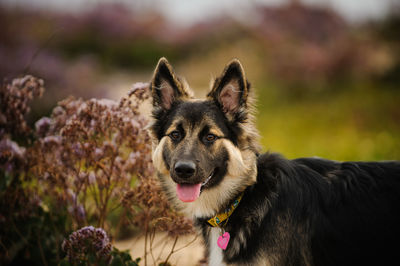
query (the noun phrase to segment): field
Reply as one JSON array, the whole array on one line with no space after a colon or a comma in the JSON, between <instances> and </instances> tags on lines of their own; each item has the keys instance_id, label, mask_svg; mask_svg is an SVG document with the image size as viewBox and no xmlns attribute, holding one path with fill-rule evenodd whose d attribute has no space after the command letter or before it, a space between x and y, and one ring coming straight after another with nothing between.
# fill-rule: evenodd
<instances>
[{"instance_id":1,"label":"field","mask_svg":"<svg viewBox=\"0 0 400 266\"><path fill-rule=\"evenodd\" d=\"M280 152L290 158L316 156L339 160L398 160L400 156L400 114L399 110L400 94L398 89L384 88L373 88L368 84L357 84L352 87L340 88L333 92L318 92L302 97L295 97L288 99L272 96L262 97L271 101L259 102L258 106L261 113L258 117L258 126L262 136L261 141L266 150Z\"/></svg>"},{"instance_id":2,"label":"field","mask_svg":"<svg viewBox=\"0 0 400 266\"><path fill-rule=\"evenodd\" d=\"M78 14L37 10L0 8L0 23L5 26L0 33L0 77L2 81L0 93L0 265L11 265L139 265L181 265L184 256L194 258L194 266L203 255L201 243L198 238L194 245L177 252L194 238L192 223L169 205L155 178L151 160L151 142L146 130L150 112L148 83L159 57L166 56L179 75L185 77L198 96L205 97L210 80L220 74L227 62L234 58L240 59L254 91L256 103L256 119L263 151L280 153L289 158L316 156L340 161L400 160L400 41L399 37L400 13L397 9L380 21L366 21L360 24L351 24L329 8L304 5L295 0L284 5L275 7L261 6L257 8L257 21L250 23L224 15L187 27L176 27L155 11L133 10L118 4L105 4ZM158 238L168 243L159 256Z\"/></svg>"}]
</instances>

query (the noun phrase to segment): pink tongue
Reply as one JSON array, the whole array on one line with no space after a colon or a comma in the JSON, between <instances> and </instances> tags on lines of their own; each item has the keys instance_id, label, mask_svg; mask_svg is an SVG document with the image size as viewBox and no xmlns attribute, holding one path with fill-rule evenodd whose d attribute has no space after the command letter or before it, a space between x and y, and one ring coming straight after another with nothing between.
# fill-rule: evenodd
<instances>
[{"instance_id":1,"label":"pink tongue","mask_svg":"<svg viewBox=\"0 0 400 266\"><path fill-rule=\"evenodd\" d=\"M178 197L181 201L186 202L192 202L196 200L199 196L200 195L201 183L192 185L186 184L177 184L177 189L176 189Z\"/></svg>"}]
</instances>

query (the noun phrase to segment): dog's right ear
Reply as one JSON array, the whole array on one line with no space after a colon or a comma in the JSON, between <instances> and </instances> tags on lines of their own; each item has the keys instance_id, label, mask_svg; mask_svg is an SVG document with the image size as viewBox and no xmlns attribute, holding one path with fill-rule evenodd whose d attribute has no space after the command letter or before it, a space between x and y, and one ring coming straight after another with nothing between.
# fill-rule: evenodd
<instances>
[{"instance_id":1,"label":"dog's right ear","mask_svg":"<svg viewBox=\"0 0 400 266\"><path fill-rule=\"evenodd\" d=\"M188 97L188 93L184 90L182 82L177 78L172 68L167 59L163 57L159 61L154 72L153 77L151 83L151 88L153 99L153 106L162 108L165 110L169 110L174 103L185 97Z\"/></svg>"}]
</instances>

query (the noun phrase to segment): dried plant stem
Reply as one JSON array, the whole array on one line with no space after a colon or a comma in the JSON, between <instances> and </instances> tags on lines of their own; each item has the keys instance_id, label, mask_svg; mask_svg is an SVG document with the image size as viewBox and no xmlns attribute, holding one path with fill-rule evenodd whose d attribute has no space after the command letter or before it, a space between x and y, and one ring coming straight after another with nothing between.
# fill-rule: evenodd
<instances>
[{"instance_id":1,"label":"dried plant stem","mask_svg":"<svg viewBox=\"0 0 400 266\"><path fill-rule=\"evenodd\" d=\"M159 261L161 257L162 253L164 250L167 244L167 241L163 241L163 245L156 260L157 261ZM163 238L164 240L166 239L164 238Z\"/></svg>"},{"instance_id":2,"label":"dried plant stem","mask_svg":"<svg viewBox=\"0 0 400 266\"><path fill-rule=\"evenodd\" d=\"M147 240L148 236L149 222L149 214L150 213L146 212L145 225L145 237L144 252L144 256L145 266L147 266Z\"/></svg>"},{"instance_id":3,"label":"dried plant stem","mask_svg":"<svg viewBox=\"0 0 400 266\"><path fill-rule=\"evenodd\" d=\"M41 44L36 50L30 59L27 63L23 70L24 75L28 74L30 72L30 68L36 58L50 43L54 38L62 29L61 27L56 29L48 36L48 38L44 40Z\"/></svg>"},{"instance_id":4,"label":"dried plant stem","mask_svg":"<svg viewBox=\"0 0 400 266\"><path fill-rule=\"evenodd\" d=\"M122 205L120 202L118 203L112 208L110 208L109 213L113 212L114 211L122 206ZM124 212L125 214L125 211Z\"/></svg>"},{"instance_id":5,"label":"dried plant stem","mask_svg":"<svg viewBox=\"0 0 400 266\"><path fill-rule=\"evenodd\" d=\"M180 236L176 236L172 247L171 250L166 259L164 262L164 265L167 265L169 259L175 251L174 250L175 247L177 243L177 241L179 237Z\"/></svg>"},{"instance_id":6,"label":"dried plant stem","mask_svg":"<svg viewBox=\"0 0 400 266\"><path fill-rule=\"evenodd\" d=\"M165 244L164 245L168 242L166 241L165 240L170 236L167 235L165 236L158 241L158 242L153 246L156 247L161 243Z\"/></svg>"},{"instance_id":7,"label":"dried plant stem","mask_svg":"<svg viewBox=\"0 0 400 266\"><path fill-rule=\"evenodd\" d=\"M11 220L11 223L15 231L23 241L27 246L29 244L27 239L24 237L15 224L13 220Z\"/></svg>"},{"instance_id":8,"label":"dried plant stem","mask_svg":"<svg viewBox=\"0 0 400 266\"><path fill-rule=\"evenodd\" d=\"M175 250L174 249L174 253L175 253L187 247L196 241L199 236L200 235L196 234L193 240L192 240L185 245Z\"/></svg>"},{"instance_id":9,"label":"dried plant stem","mask_svg":"<svg viewBox=\"0 0 400 266\"><path fill-rule=\"evenodd\" d=\"M108 186L106 190L105 191L105 197L100 213L100 219L99 223L100 223L99 227L103 228L104 226L105 221L107 216L107 207L110 196L112 194L113 188L112 186Z\"/></svg>"},{"instance_id":10,"label":"dried plant stem","mask_svg":"<svg viewBox=\"0 0 400 266\"><path fill-rule=\"evenodd\" d=\"M95 203L96 207L96 209L99 209L100 204L99 201L101 199L97 198L99 197L96 192L96 188L95 185L89 185L88 187L91 193Z\"/></svg>"},{"instance_id":11,"label":"dried plant stem","mask_svg":"<svg viewBox=\"0 0 400 266\"><path fill-rule=\"evenodd\" d=\"M37 234L37 241L40 253L40 254L42 261L43 265L46 266L48 265L45 257L41 243L40 236L40 235L37 231L36 236Z\"/></svg>"},{"instance_id":12,"label":"dried plant stem","mask_svg":"<svg viewBox=\"0 0 400 266\"><path fill-rule=\"evenodd\" d=\"M156 262L153 252L153 245L155 237L155 230L156 232L155 228L153 228L151 233L150 234L150 240L149 251L153 261L153 262L155 266Z\"/></svg>"},{"instance_id":13,"label":"dried plant stem","mask_svg":"<svg viewBox=\"0 0 400 266\"><path fill-rule=\"evenodd\" d=\"M59 229L57 227L54 222L54 214L51 212L49 212L50 220L51 227L53 228L54 232L58 232L57 231L60 233ZM55 234L57 240L56 241L58 247L59 245L62 241L63 240L59 238L60 234ZM60 259L60 254L59 249L56 249L56 254L58 262Z\"/></svg>"},{"instance_id":14,"label":"dried plant stem","mask_svg":"<svg viewBox=\"0 0 400 266\"><path fill-rule=\"evenodd\" d=\"M5 257L8 259L10 259L8 248L5 246L1 240L0 238L0 244L3 249L5 253Z\"/></svg>"}]
</instances>

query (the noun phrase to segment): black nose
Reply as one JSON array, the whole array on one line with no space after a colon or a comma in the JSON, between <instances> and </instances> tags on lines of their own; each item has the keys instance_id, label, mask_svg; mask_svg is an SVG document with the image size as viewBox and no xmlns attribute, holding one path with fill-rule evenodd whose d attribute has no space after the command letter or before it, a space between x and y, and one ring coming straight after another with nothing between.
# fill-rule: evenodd
<instances>
[{"instance_id":1,"label":"black nose","mask_svg":"<svg viewBox=\"0 0 400 266\"><path fill-rule=\"evenodd\" d=\"M192 176L195 173L196 167L195 163L191 161L179 161L175 164L175 168L174 169L176 174L181 178L188 178Z\"/></svg>"}]
</instances>

